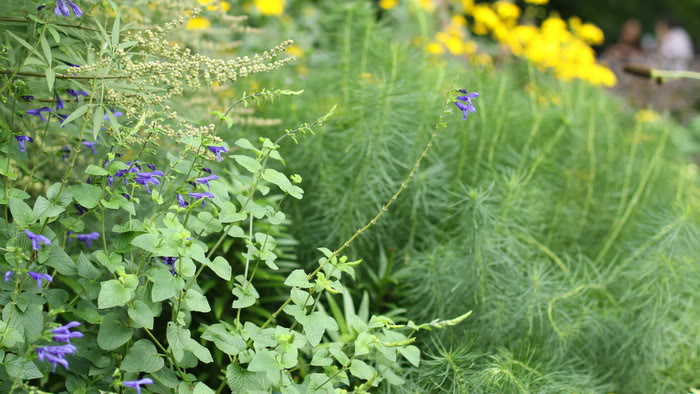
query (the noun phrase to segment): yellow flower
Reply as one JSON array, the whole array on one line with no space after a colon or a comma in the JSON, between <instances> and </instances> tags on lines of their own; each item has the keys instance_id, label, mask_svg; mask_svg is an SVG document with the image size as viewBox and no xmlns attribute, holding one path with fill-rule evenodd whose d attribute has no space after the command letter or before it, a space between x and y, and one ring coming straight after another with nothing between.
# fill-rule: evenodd
<instances>
[{"instance_id":1,"label":"yellow flower","mask_svg":"<svg viewBox=\"0 0 700 394\"><path fill-rule=\"evenodd\" d=\"M641 110L636 114L636 118L637 122L642 123L651 123L656 122L659 118L659 114L654 111L644 109L646 110Z\"/></svg>"},{"instance_id":2,"label":"yellow flower","mask_svg":"<svg viewBox=\"0 0 700 394\"><path fill-rule=\"evenodd\" d=\"M296 57L302 57L305 51L296 45L293 45L289 47L286 52Z\"/></svg>"},{"instance_id":3,"label":"yellow flower","mask_svg":"<svg viewBox=\"0 0 700 394\"><path fill-rule=\"evenodd\" d=\"M230 5L229 3L225 1L211 0L198 0L198 3L203 6L206 6L207 10L212 11L216 11L220 9L224 12L226 12L230 9Z\"/></svg>"},{"instance_id":4,"label":"yellow flower","mask_svg":"<svg viewBox=\"0 0 700 394\"><path fill-rule=\"evenodd\" d=\"M426 51L431 54L440 54L444 53L444 49L441 44L440 44L436 42L430 42L426 47Z\"/></svg>"},{"instance_id":5,"label":"yellow flower","mask_svg":"<svg viewBox=\"0 0 700 394\"><path fill-rule=\"evenodd\" d=\"M502 19L507 20L516 20L520 15L520 10L518 6L510 2L506 1L499 1L495 3L495 8L497 13Z\"/></svg>"},{"instance_id":6,"label":"yellow flower","mask_svg":"<svg viewBox=\"0 0 700 394\"><path fill-rule=\"evenodd\" d=\"M261 14L266 15L280 15L284 12L285 0L255 0L255 5Z\"/></svg>"},{"instance_id":7,"label":"yellow flower","mask_svg":"<svg viewBox=\"0 0 700 394\"><path fill-rule=\"evenodd\" d=\"M577 36L579 37L589 44L594 45L598 45L604 43L604 35L603 31L592 23L584 23L576 32Z\"/></svg>"},{"instance_id":8,"label":"yellow flower","mask_svg":"<svg viewBox=\"0 0 700 394\"><path fill-rule=\"evenodd\" d=\"M201 17L195 17L197 18L190 19L186 25L187 30L201 30L206 29L210 27L210 22L207 18Z\"/></svg>"},{"instance_id":9,"label":"yellow flower","mask_svg":"<svg viewBox=\"0 0 700 394\"><path fill-rule=\"evenodd\" d=\"M437 41L441 42L448 50L451 54L456 56L464 53L464 47L462 42L460 38L454 36L444 32L438 32L436 36Z\"/></svg>"},{"instance_id":10,"label":"yellow flower","mask_svg":"<svg viewBox=\"0 0 700 394\"><path fill-rule=\"evenodd\" d=\"M549 0L525 0L526 3L537 5L544 5L548 4Z\"/></svg>"},{"instance_id":11,"label":"yellow flower","mask_svg":"<svg viewBox=\"0 0 700 394\"><path fill-rule=\"evenodd\" d=\"M398 0L380 0L379 2L379 6L383 9L387 10L395 8L398 4Z\"/></svg>"},{"instance_id":12,"label":"yellow flower","mask_svg":"<svg viewBox=\"0 0 700 394\"><path fill-rule=\"evenodd\" d=\"M461 15L453 15L450 20L450 24L457 27L465 27L467 23L466 19Z\"/></svg>"},{"instance_id":13,"label":"yellow flower","mask_svg":"<svg viewBox=\"0 0 700 394\"><path fill-rule=\"evenodd\" d=\"M433 0L418 0L418 5L423 9L428 11L432 11L434 9L434 5L432 1Z\"/></svg>"},{"instance_id":14,"label":"yellow flower","mask_svg":"<svg viewBox=\"0 0 700 394\"><path fill-rule=\"evenodd\" d=\"M461 0L462 6L465 12L469 13L470 12L471 12L474 6L474 0Z\"/></svg>"},{"instance_id":15,"label":"yellow flower","mask_svg":"<svg viewBox=\"0 0 700 394\"><path fill-rule=\"evenodd\" d=\"M488 66L492 65L493 61L492 57L489 55L485 53L481 53L470 57L471 62L476 65Z\"/></svg>"},{"instance_id":16,"label":"yellow flower","mask_svg":"<svg viewBox=\"0 0 700 394\"><path fill-rule=\"evenodd\" d=\"M477 51L478 47L477 43L471 40L468 41L463 44L464 50L465 54L473 54Z\"/></svg>"}]
</instances>

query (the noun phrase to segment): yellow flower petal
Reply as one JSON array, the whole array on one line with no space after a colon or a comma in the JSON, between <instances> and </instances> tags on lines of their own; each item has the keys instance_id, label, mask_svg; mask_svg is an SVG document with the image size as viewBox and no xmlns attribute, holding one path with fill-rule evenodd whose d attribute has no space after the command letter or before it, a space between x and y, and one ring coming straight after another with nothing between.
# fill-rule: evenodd
<instances>
[{"instance_id":1,"label":"yellow flower petal","mask_svg":"<svg viewBox=\"0 0 700 394\"><path fill-rule=\"evenodd\" d=\"M186 25L187 30L201 30L206 29L210 27L210 22L207 18L201 17L195 17L197 18L190 19Z\"/></svg>"},{"instance_id":2,"label":"yellow flower petal","mask_svg":"<svg viewBox=\"0 0 700 394\"><path fill-rule=\"evenodd\" d=\"M259 12L264 15L280 15L284 12L285 0L255 0L255 5Z\"/></svg>"}]
</instances>

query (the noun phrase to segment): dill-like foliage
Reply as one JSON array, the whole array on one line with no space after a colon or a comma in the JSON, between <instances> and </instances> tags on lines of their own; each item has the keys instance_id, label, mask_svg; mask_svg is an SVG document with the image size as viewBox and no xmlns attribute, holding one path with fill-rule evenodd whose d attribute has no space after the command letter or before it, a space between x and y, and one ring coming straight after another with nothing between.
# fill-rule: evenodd
<instances>
[{"instance_id":1,"label":"dill-like foliage","mask_svg":"<svg viewBox=\"0 0 700 394\"><path fill-rule=\"evenodd\" d=\"M399 392L621 392L679 392L698 385L700 330L696 322L700 312L699 226L696 173L676 141L682 141L684 130L669 121L641 123L621 101L584 83L559 82L521 62L487 69L426 59L417 48L392 42L391 30L377 23L370 7L355 3L344 6L330 1L322 25L323 34L308 64L316 72L307 84L304 112L326 107L329 102L340 103L336 122L289 151L291 170L304 176L305 202L295 206L295 234L301 243L302 261L312 262L310 245L337 245L370 217L392 194L429 136L429 126L437 119L441 93L456 73L461 87L480 92L476 114L462 123L456 113L406 194L371 234L356 241L351 252L366 261L369 269L359 274L358 283L370 283L372 306L406 308L406 317L418 321L452 317L473 309L473 315L459 326L424 341L426 359ZM299 110L281 105L269 112L292 120Z\"/></svg>"}]
</instances>

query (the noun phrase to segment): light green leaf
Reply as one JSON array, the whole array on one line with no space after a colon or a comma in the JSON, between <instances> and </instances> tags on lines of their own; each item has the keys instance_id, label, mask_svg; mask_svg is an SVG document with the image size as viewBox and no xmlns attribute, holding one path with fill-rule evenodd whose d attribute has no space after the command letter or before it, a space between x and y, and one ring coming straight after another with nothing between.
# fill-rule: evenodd
<instances>
[{"instance_id":1,"label":"light green leaf","mask_svg":"<svg viewBox=\"0 0 700 394\"><path fill-rule=\"evenodd\" d=\"M51 48L46 38L45 34L42 34L40 38L40 44L42 48L46 61L50 68L52 61L52 57Z\"/></svg>"},{"instance_id":2,"label":"light green leaf","mask_svg":"<svg viewBox=\"0 0 700 394\"><path fill-rule=\"evenodd\" d=\"M253 372L278 372L283 368L279 364L275 358L275 353L271 351L267 350L262 350L257 352L249 364L247 370Z\"/></svg>"},{"instance_id":3,"label":"light green leaf","mask_svg":"<svg viewBox=\"0 0 700 394\"><path fill-rule=\"evenodd\" d=\"M397 349L410 363L416 367L419 367L420 361L420 352L419 348L413 345L411 345L404 347L398 347Z\"/></svg>"},{"instance_id":4,"label":"light green leaf","mask_svg":"<svg viewBox=\"0 0 700 394\"><path fill-rule=\"evenodd\" d=\"M364 380L368 380L372 379L375 373L374 368L370 366L363 361L358 359L353 359L350 368L350 372L352 375Z\"/></svg>"},{"instance_id":5,"label":"light green leaf","mask_svg":"<svg viewBox=\"0 0 700 394\"><path fill-rule=\"evenodd\" d=\"M223 324L218 323L208 327L202 335L203 339L214 342L217 348L218 348L225 353L234 357L247 348L247 346L241 335L237 334L233 334L228 331Z\"/></svg>"},{"instance_id":6,"label":"light green leaf","mask_svg":"<svg viewBox=\"0 0 700 394\"><path fill-rule=\"evenodd\" d=\"M315 286L310 282L309 282L307 274L305 273L303 269L298 269L291 272L285 281L284 284L288 286L293 286L301 288L311 288Z\"/></svg>"},{"instance_id":7,"label":"light green leaf","mask_svg":"<svg viewBox=\"0 0 700 394\"><path fill-rule=\"evenodd\" d=\"M118 348L130 340L133 334L132 330L121 318L120 314L116 313L111 313L105 316L99 328L97 339L97 342L100 347L105 350L113 350Z\"/></svg>"},{"instance_id":8,"label":"light green leaf","mask_svg":"<svg viewBox=\"0 0 700 394\"><path fill-rule=\"evenodd\" d=\"M82 183L77 185L71 186L69 189L73 196L76 201L81 205L86 208L91 209L97 206L98 203L102 196L102 188L90 184Z\"/></svg>"},{"instance_id":9,"label":"light green leaf","mask_svg":"<svg viewBox=\"0 0 700 394\"><path fill-rule=\"evenodd\" d=\"M19 199L14 198L9 201L9 205L10 211L15 222L22 227L28 227L33 224L37 220L36 216L31 208L23 201Z\"/></svg>"},{"instance_id":10,"label":"light green leaf","mask_svg":"<svg viewBox=\"0 0 700 394\"><path fill-rule=\"evenodd\" d=\"M104 115L105 113L103 105L97 105L93 113L93 130L92 128L93 135L93 139L97 139L97 137L104 121Z\"/></svg>"},{"instance_id":11,"label":"light green leaf","mask_svg":"<svg viewBox=\"0 0 700 394\"><path fill-rule=\"evenodd\" d=\"M96 268L94 266L90 260L88 256L87 256L81 252L79 257L77 267L78 265L78 272L79 276L87 279L92 281L96 280L101 277L101 272Z\"/></svg>"},{"instance_id":12,"label":"light green leaf","mask_svg":"<svg viewBox=\"0 0 700 394\"><path fill-rule=\"evenodd\" d=\"M89 165L85 171L86 174L90 175L101 176L106 176L110 174L104 168L94 165Z\"/></svg>"},{"instance_id":13,"label":"light green leaf","mask_svg":"<svg viewBox=\"0 0 700 394\"><path fill-rule=\"evenodd\" d=\"M187 346L190 339L190 333L188 329L179 326L172 322L168 322L166 332L166 337L171 350L176 361L181 362L184 356L184 351L187 350Z\"/></svg>"},{"instance_id":14,"label":"light green leaf","mask_svg":"<svg viewBox=\"0 0 700 394\"><path fill-rule=\"evenodd\" d=\"M213 270L219 277L227 281L231 280L231 267L228 261L224 258L218 255L214 260L207 263L207 266Z\"/></svg>"},{"instance_id":15,"label":"light green leaf","mask_svg":"<svg viewBox=\"0 0 700 394\"><path fill-rule=\"evenodd\" d=\"M226 379L230 389L234 393L263 392L269 392L270 390L271 383L264 372L253 372L242 369L239 364L229 364L226 370Z\"/></svg>"},{"instance_id":16,"label":"light green leaf","mask_svg":"<svg viewBox=\"0 0 700 394\"><path fill-rule=\"evenodd\" d=\"M141 372L152 373L161 369L165 363L163 358L158 353L153 343L146 339L142 339L133 344L126 356L123 360L120 367L123 371L135 373Z\"/></svg>"},{"instance_id":17,"label":"light green leaf","mask_svg":"<svg viewBox=\"0 0 700 394\"><path fill-rule=\"evenodd\" d=\"M205 383L201 382L198 382L193 391L193 394L215 394L215 391L208 387Z\"/></svg>"},{"instance_id":18,"label":"light green leaf","mask_svg":"<svg viewBox=\"0 0 700 394\"><path fill-rule=\"evenodd\" d=\"M258 172L262 167L260 163L255 159L248 156L242 155L233 155L234 160L240 165L253 174Z\"/></svg>"},{"instance_id":19,"label":"light green leaf","mask_svg":"<svg viewBox=\"0 0 700 394\"><path fill-rule=\"evenodd\" d=\"M201 312L205 313L211 311L211 308L208 302L206 297L193 289L188 289L185 295L185 303L191 311Z\"/></svg>"},{"instance_id":20,"label":"light green leaf","mask_svg":"<svg viewBox=\"0 0 700 394\"><path fill-rule=\"evenodd\" d=\"M98 308L103 309L125 305L133 296L132 289L127 288L126 284L123 283L116 279L112 279L101 283L101 288L98 299Z\"/></svg>"},{"instance_id":21,"label":"light green leaf","mask_svg":"<svg viewBox=\"0 0 700 394\"><path fill-rule=\"evenodd\" d=\"M246 219L247 215L241 212L237 212L236 206L232 203L226 200L221 206L221 211L219 215L219 221L222 223L229 223L233 222L242 221Z\"/></svg>"},{"instance_id":22,"label":"light green leaf","mask_svg":"<svg viewBox=\"0 0 700 394\"><path fill-rule=\"evenodd\" d=\"M13 378L18 378L24 380L29 380L42 378L43 374L39 370L34 362L20 357L14 354L8 354L5 359L4 362L5 369L8 375Z\"/></svg>"},{"instance_id":23,"label":"light green leaf","mask_svg":"<svg viewBox=\"0 0 700 394\"><path fill-rule=\"evenodd\" d=\"M129 317L137 323L142 326L149 329L153 329L153 314L151 310L143 300L135 300L132 307L129 307L128 312Z\"/></svg>"},{"instance_id":24,"label":"light green leaf","mask_svg":"<svg viewBox=\"0 0 700 394\"><path fill-rule=\"evenodd\" d=\"M203 346L193 339L190 338L185 349L191 352L201 361L205 363L209 363L214 362L210 352L207 348Z\"/></svg>"},{"instance_id":25,"label":"light green leaf","mask_svg":"<svg viewBox=\"0 0 700 394\"><path fill-rule=\"evenodd\" d=\"M307 317L302 323L307 339L312 346L317 346L320 342L324 334L326 329L334 331L338 331L338 326L335 320L333 319L325 313L320 311L316 311L307 316Z\"/></svg>"},{"instance_id":26,"label":"light green leaf","mask_svg":"<svg viewBox=\"0 0 700 394\"><path fill-rule=\"evenodd\" d=\"M251 150L257 150L250 141L244 138L241 138L235 142L235 146L236 145L244 149Z\"/></svg>"},{"instance_id":27,"label":"light green leaf","mask_svg":"<svg viewBox=\"0 0 700 394\"><path fill-rule=\"evenodd\" d=\"M266 169L263 173L263 179L278 186L281 190L288 194L297 199L301 199L303 196L303 190L299 187L292 184L289 180L284 174L273 169Z\"/></svg>"}]
</instances>

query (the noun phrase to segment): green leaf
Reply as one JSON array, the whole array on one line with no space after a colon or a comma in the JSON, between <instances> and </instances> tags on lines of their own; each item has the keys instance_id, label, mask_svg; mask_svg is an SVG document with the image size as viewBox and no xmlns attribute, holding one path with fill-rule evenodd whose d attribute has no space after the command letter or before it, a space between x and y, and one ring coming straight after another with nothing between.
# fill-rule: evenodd
<instances>
[{"instance_id":1,"label":"green leaf","mask_svg":"<svg viewBox=\"0 0 700 394\"><path fill-rule=\"evenodd\" d=\"M144 250L151 253L156 253L156 245L160 244L158 237L153 234L141 234L132 240L131 244Z\"/></svg>"},{"instance_id":2,"label":"green leaf","mask_svg":"<svg viewBox=\"0 0 700 394\"><path fill-rule=\"evenodd\" d=\"M268 350L259 350L255 355L251 361L248 366L248 371L257 372L276 372L281 371L282 367L275 358L276 353Z\"/></svg>"},{"instance_id":3,"label":"green leaf","mask_svg":"<svg viewBox=\"0 0 700 394\"><path fill-rule=\"evenodd\" d=\"M193 391L193 394L215 394L215 391L208 387L205 383L201 382L198 382Z\"/></svg>"},{"instance_id":4,"label":"green leaf","mask_svg":"<svg viewBox=\"0 0 700 394\"><path fill-rule=\"evenodd\" d=\"M232 393L265 392L270 391L271 382L269 380L266 373L248 371L241 368L240 365L236 363L237 364L229 364L226 370L226 379L229 387Z\"/></svg>"},{"instance_id":5,"label":"green leaf","mask_svg":"<svg viewBox=\"0 0 700 394\"><path fill-rule=\"evenodd\" d=\"M45 34L40 35L40 44L42 48L46 61L50 68L52 61L52 57L51 48L46 38Z\"/></svg>"},{"instance_id":6,"label":"green leaf","mask_svg":"<svg viewBox=\"0 0 700 394\"><path fill-rule=\"evenodd\" d=\"M236 145L244 149L251 150L257 150L250 141L244 138L241 138L235 142L235 146Z\"/></svg>"},{"instance_id":7,"label":"green leaf","mask_svg":"<svg viewBox=\"0 0 700 394\"><path fill-rule=\"evenodd\" d=\"M79 257L77 266L78 266L78 275L89 280L96 280L101 277L101 272L96 268L95 268L90 260L86 255L81 252Z\"/></svg>"},{"instance_id":8,"label":"green leaf","mask_svg":"<svg viewBox=\"0 0 700 394\"><path fill-rule=\"evenodd\" d=\"M398 347L397 349L410 363L416 367L419 367L420 361L420 352L419 348L413 345L411 345L404 347Z\"/></svg>"},{"instance_id":9,"label":"green leaf","mask_svg":"<svg viewBox=\"0 0 700 394\"><path fill-rule=\"evenodd\" d=\"M100 264L107 268L111 272L109 273L114 273L119 266L121 266L122 258L120 254L112 252L109 256L103 251L99 251L94 254Z\"/></svg>"},{"instance_id":10,"label":"green leaf","mask_svg":"<svg viewBox=\"0 0 700 394\"><path fill-rule=\"evenodd\" d=\"M358 359L353 359L350 368L350 372L352 375L364 380L368 380L372 379L375 373L374 368L370 366L363 361Z\"/></svg>"},{"instance_id":11,"label":"green leaf","mask_svg":"<svg viewBox=\"0 0 700 394\"><path fill-rule=\"evenodd\" d=\"M303 190L299 187L292 184L289 180L284 174L273 169L266 169L263 173L263 179L278 186L281 190L288 194L297 199L301 199L303 196Z\"/></svg>"},{"instance_id":12,"label":"green leaf","mask_svg":"<svg viewBox=\"0 0 700 394\"><path fill-rule=\"evenodd\" d=\"M221 206L221 211L219 215L219 221L222 223L229 223L233 222L242 221L246 219L247 215L241 212L237 212L236 206L232 203L226 200Z\"/></svg>"},{"instance_id":13,"label":"green leaf","mask_svg":"<svg viewBox=\"0 0 700 394\"><path fill-rule=\"evenodd\" d=\"M189 338L186 349L191 352L201 361L205 363L209 363L214 362L210 352L207 348L203 346L193 339Z\"/></svg>"},{"instance_id":14,"label":"green leaf","mask_svg":"<svg viewBox=\"0 0 700 394\"><path fill-rule=\"evenodd\" d=\"M333 360L329 357L329 353L328 349L324 348L319 348L314 354L310 365L317 366L329 366L332 364Z\"/></svg>"},{"instance_id":15,"label":"green leaf","mask_svg":"<svg viewBox=\"0 0 700 394\"><path fill-rule=\"evenodd\" d=\"M285 281L284 284L288 286L293 286L301 288L311 288L315 286L310 282L309 282L307 274L305 273L303 269L298 269L291 272Z\"/></svg>"},{"instance_id":16,"label":"green leaf","mask_svg":"<svg viewBox=\"0 0 700 394\"><path fill-rule=\"evenodd\" d=\"M76 119L81 117L89 110L91 105L89 104L84 104L71 113L61 124L61 126L64 126L68 124ZM99 174L93 174L96 175L101 175Z\"/></svg>"},{"instance_id":17,"label":"green leaf","mask_svg":"<svg viewBox=\"0 0 700 394\"><path fill-rule=\"evenodd\" d=\"M224 258L218 255L214 260L207 263L207 266L213 270L216 274L218 276L223 279L227 281L231 281L231 267L228 261Z\"/></svg>"},{"instance_id":18,"label":"green leaf","mask_svg":"<svg viewBox=\"0 0 700 394\"><path fill-rule=\"evenodd\" d=\"M93 130L92 128L93 135L93 139L97 139L97 137L104 121L104 116L105 112L103 107L101 105L97 105L93 113Z\"/></svg>"},{"instance_id":19,"label":"green leaf","mask_svg":"<svg viewBox=\"0 0 700 394\"><path fill-rule=\"evenodd\" d=\"M55 217L59 215L66 210L65 208L54 203L45 198L40 196L35 202L34 208L33 210L35 215L41 220L47 218Z\"/></svg>"},{"instance_id":20,"label":"green leaf","mask_svg":"<svg viewBox=\"0 0 700 394\"><path fill-rule=\"evenodd\" d=\"M14 354L8 354L5 359L3 364L8 375L13 378L18 378L24 380L28 380L42 378L43 374L39 370L34 362L20 357Z\"/></svg>"},{"instance_id":21,"label":"green leaf","mask_svg":"<svg viewBox=\"0 0 700 394\"><path fill-rule=\"evenodd\" d=\"M90 184L82 183L77 185L71 186L69 189L72 194L74 199L81 205L86 208L91 209L97 206L98 203L102 196L102 188Z\"/></svg>"},{"instance_id":22,"label":"green leaf","mask_svg":"<svg viewBox=\"0 0 700 394\"><path fill-rule=\"evenodd\" d=\"M120 16L119 12L117 12L115 20L112 27L111 42L113 51L114 50L116 50L118 46L120 37L119 38L120 32Z\"/></svg>"},{"instance_id":23,"label":"green leaf","mask_svg":"<svg viewBox=\"0 0 700 394\"><path fill-rule=\"evenodd\" d=\"M142 339L133 344L126 356L123 360L120 367L123 371L135 373L141 372L152 373L161 369L165 363L163 358L158 353L153 343L146 339Z\"/></svg>"},{"instance_id":24,"label":"green leaf","mask_svg":"<svg viewBox=\"0 0 700 394\"><path fill-rule=\"evenodd\" d=\"M24 227L28 227L33 224L37 220L36 216L31 208L23 201L19 199L14 198L9 201L9 205L10 211L14 220L19 226Z\"/></svg>"},{"instance_id":25,"label":"green leaf","mask_svg":"<svg viewBox=\"0 0 700 394\"><path fill-rule=\"evenodd\" d=\"M211 308L208 302L206 297L193 289L188 289L185 295L185 303L190 310L193 311L206 313L211 311Z\"/></svg>"},{"instance_id":26,"label":"green leaf","mask_svg":"<svg viewBox=\"0 0 700 394\"><path fill-rule=\"evenodd\" d=\"M258 293L252 284L248 282L244 285L245 281L242 275L240 275L235 278L241 284L236 284L236 285L232 292L232 293L239 298L233 302L232 307L235 308L240 309L248 307L254 305L256 301L259 297Z\"/></svg>"},{"instance_id":27,"label":"green leaf","mask_svg":"<svg viewBox=\"0 0 700 394\"><path fill-rule=\"evenodd\" d=\"M133 296L133 291L117 279L113 279L101 283L101 288L98 299L98 308L103 309L125 305Z\"/></svg>"},{"instance_id":28,"label":"green leaf","mask_svg":"<svg viewBox=\"0 0 700 394\"><path fill-rule=\"evenodd\" d=\"M39 258L42 263L56 269L61 275L72 276L77 273L77 267L73 260L69 257L63 249L58 246L44 246L39 253Z\"/></svg>"},{"instance_id":29,"label":"green leaf","mask_svg":"<svg viewBox=\"0 0 700 394\"><path fill-rule=\"evenodd\" d=\"M36 55L37 57L41 58L41 55L37 52L33 46L28 43L23 39L19 37L10 31L6 30L7 33L16 40L23 46Z\"/></svg>"},{"instance_id":30,"label":"green leaf","mask_svg":"<svg viewBox=\"0 0 700 394\"><path fill-rule=\"evenodd\" d=\"M326 329L336 331L339 329L336 321L325 313L317 310L309 315L301 322L304 328L304 332L309 342L313 346L317 346L320 342L324 334Z\"/></svg>"},{"instance_id":31,"label":"green leaf","mask_svg":"<svg viewBox=\"0 0 700 394\"><path fill-rule=\"evenodd\" d=\"M223 324L218 323L208 327L202 335L203 339L214 342L217 348L229 355L235 356L246 349L247 347L246 343L241 335L237 334L233 334L228 331Z\"/></svg>"},{"instance_id":32,"label":"green leaf","mask_svg":"<svg viewBox=\"0 0 700 394\"><path fill-rule=\"evenodd\" d=\"M166 337L171 350L176 361L178 362L182 361L186 349L190 339L190 332L185 328L179 326L172 322L168 322L166 332Z\"/></svg>"},{"instance_id":33,"label":"green leaf","mask_svg":"<svg viewBox=\"0 0 700 394\"><path fill-rule=\"evenodd\" d=\"M99 166L93 165L89 165L85 171L86 174L90 175L101 176L106 176L110 174L103 168Z\"/></svg>"},{"instance_id":34,"label":"green leaf","mask_svg":"<svg viewBox=\"0 0 700 394\"><path fill-rule=\"evenodd\" d=\"M182 279L179 279L171 274L167 269L158 269L149 271L148 277L154 284L152 289L151 296L153 302L159 302L176 296L182 287Z\"/></svg>"},{"instance_id":35,"label":"green leaf","mask_svg":"<svg viewBox=\"0 0 700 394\"><path fill-rule=\"evenodd\" d=\"M122 319L120 314L116 313L111 313L105 316L99 328L97 339L97 342L100 347L105 350L113 350L118 348L130 340L133 334L132 330Z\"/></svg>"},{"instance_id":36,"label":"green leaf","mask_svg":"<svg viewBox=\"0 0 700 394\"><path fill-rule=\"evenodd\" d=\"M233 155L234 160L240 165L250 172L254 174L258 172L262 167L260 163L256 160L248 156L242 155Z\"/></svg>"},{"instance_id":37,"label":"green leaf","mask_svg":"<svg viewBox=\"0 0 700 394\"><path fill-rule=\"evenodd\" d=\"M128 316L134 321L140 325L144 327L149 329L153 329L153 323L154 319L153 314L151 310L144 301L136 300L133 304L128 310Z\"/></svg>"}]
</instances>

